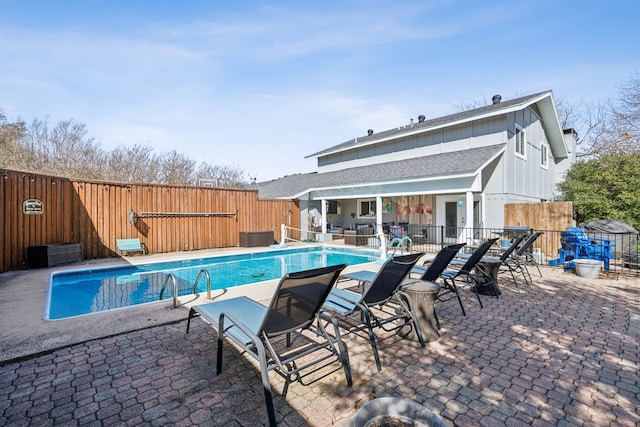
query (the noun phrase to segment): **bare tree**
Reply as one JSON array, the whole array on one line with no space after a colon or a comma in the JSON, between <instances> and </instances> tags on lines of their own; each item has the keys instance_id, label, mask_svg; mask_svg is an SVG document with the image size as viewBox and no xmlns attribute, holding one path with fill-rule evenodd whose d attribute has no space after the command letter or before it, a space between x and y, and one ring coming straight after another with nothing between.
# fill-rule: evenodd
<instances>
[{"instance_id":1,"label":"bare tree","mask_svg":"<svg viewBox=\"0 0 640 427\"><path fill-rule=\"evenodd\" d=\"M592 103L582 100L574 106L562 101L557 103L563 126L576 129L579 136L577 157L588 159L614 153L632 153L640 150L640 73L637 73L619 86L619 98L602 102Z\"/></svg>"},{"instance_id":2,"label":"bare tree","mask_svg":"<svg viewBox=\"0 0 640 427\"><path fill-rule=\"evenodd\" d=\"M239 167L201 163L196 170L197 162L174 150L167 153L155 154L150 144L129 146L121 145L110 151L103 150L93 137L89 137L86 126L71 119L60 122L51 130L46 120L35 119L28 125L23 121L9 122L4 112L0 109L0 167L81 179L98 179L121 182L160 183L178 185L196 185L199 178L216 179L220 187L244 187L244 170Z\"/></svg>"},{"instance_id":3,"label":"bare tree","mask_svg":"<svg viewBox=\"0 0 640 427\"><path fill-rule=\"evenodd\" d=\"M458 112L463 112L468 111L479 108L489 105L489 103L483 94L482 99L469 100L465 100L457 103L453 105L454 109Z\"/></svg>"},{"instance_id":4,"label":"bare tree","mask_svg":"<svg viewBox=\"0 0 640 427\"><path fill-rule=\"evenodd\" d=\"M92 179L101 178L101 172L104 161L104 153L100 148L93 137L88 137L85 125L71 120L61 121L50 131L46 120L34 119L30 125L26 126L25 131L20 140L22 146L28 154L25 166L35 172L53 174L66 177Z\"/></svg>"},{"instance_id":5,"label":"bare tree","mask_svg":"<svg viewBox=\"0 0 640 427\"><path fill-rule=\"evenodd\" d=\"M608 103L591 103L583 99L576 104L571 104L563 99L559 99L556 103L560 123L563 129L567 129L571 128L577 131L579 137L577 143L577 157L583 157L587 158L600 155L606 153L607 139L607 126L610 117Z\"/></svg>"},{"instance_id":6,"label":"bare tree","mask_svg":"<svg viewBox=\"0 0 640 427\"><path fill-rule=\"evenodd\" d=\"M105 173L104 179L113 181L122 182L156 183L160 181L161 158L157 155L153 153L153 149L148 145L137 145L131 146L120 145L107 154L107 167Z\"/></svg>"},{"instance_id":7,"label":"bare tree","mask_svg":"<svg viewBox=\"0 0 640 427\"><path fill-rule=\"evenodd\" d=\"M175 150L173 150L161 157L159 176L159 179L161 183L173 185L194 185L195 183L194 171L196 162Z\"/></svg>"},{"instance_id":8,"label":"bare tree","mask_svg":"<svg viewBox=\"0 0 640 427\"><path fill-rule=\"evenodd\" d=\"M11 168L21 170L27 170L32 158L30 153L20 142L26 131L26 124L22 121L18 121L14 123L9 123L4 112L0 111L0 167L7 168Z\"/></svg>"},{"instance_id":9,"label":"bare tree","mask_svg":"<svg viewBox=\"0 0 640 427\"><path fill-rule=\"evenodd\" d=\"M618 101L611 106L612 121L609 138L617 147L618 151L625 152L636 152L640 151L640 71L635 71L637 72L619 87L619 96Z\"/></svg>"}]
</instances>

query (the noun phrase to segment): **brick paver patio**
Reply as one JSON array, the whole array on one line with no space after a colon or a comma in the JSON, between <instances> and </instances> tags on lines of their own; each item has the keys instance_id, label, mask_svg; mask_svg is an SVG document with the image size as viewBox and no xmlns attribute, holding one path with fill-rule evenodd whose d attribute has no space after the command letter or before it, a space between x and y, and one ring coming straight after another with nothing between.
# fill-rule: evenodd
<instances>
[{"instance_id":1,"label":"brick paver patio","mask_svg":"<svg viewBox=\"0 0 640 427\"><path fill-rule=\"evenodd\" d=\"M379 345L384 371L377 373L368 342L356 336L347 338L355 385L349 390L340 371L309 385L292 384L285 399L280 395L282 380L272 374L278 420L282 426L348 426L359 407L374 397L393 396L413 399L434 411L450 425L471 426L635 426L640 424L639 279L585 280L556 269L544 268L545 279L534 276L534 286L517 288L503 276L501 299L484 296L485 309L481 309L470 292L462 292L468 313L464 318L455 300L438 304L442 337L425 348L389 333ZM222 375L215 374L215 339L212 328L196 319L189 334L185 334L186 322L163 325L71 346L0 367L0 426L99 425L253 426L267 424L262 386L255 366L231 347L226 351Z\"/></svg>"}]
</instances>

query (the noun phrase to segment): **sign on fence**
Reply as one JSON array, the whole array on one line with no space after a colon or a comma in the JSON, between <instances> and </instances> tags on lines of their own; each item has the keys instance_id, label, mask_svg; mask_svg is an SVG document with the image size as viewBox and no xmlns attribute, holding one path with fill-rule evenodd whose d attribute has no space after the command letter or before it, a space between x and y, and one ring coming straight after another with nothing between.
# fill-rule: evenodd
<instances>
[{"instance_id":1,"label":"sign on fence","mask_svg":"<svg viewBox=\"0 0 640 427\"><path fill-rule=\"evenodd\" d=\"M28 199L23 202L23 214L27 215L38 214L44 214L44 205L42 201L35 199Z\"/></svg>"}]
</instances>

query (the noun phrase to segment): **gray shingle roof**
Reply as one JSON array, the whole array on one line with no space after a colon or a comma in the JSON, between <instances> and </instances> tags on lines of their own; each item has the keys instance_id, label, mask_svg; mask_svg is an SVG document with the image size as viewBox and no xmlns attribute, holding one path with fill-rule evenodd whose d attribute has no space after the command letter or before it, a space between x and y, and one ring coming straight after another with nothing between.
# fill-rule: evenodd
<instances>
[{"instance_id":1,"label":"gray shingle roof","mask_svg":"<svg viewBox=\"0 0 640 427\"><path fill-rule=\"evenodd\" d=\"M503 110L507 110L515 106L521 106L529 103L543 96L551 93L551 91L547 91L538 93L504 101L474 109L440 117L413 124L409 126L404 126L374 133L370 135L359 137L309 155L305 158L319 157L330 153L339 152L365 144L370 144L376 141L385 139L395 136L399 136L406 133L413 133L421 130L425 131L431 128L438 127L462 121L470 120L477 117L494 114L500 114Z\"/></svg>"},{"instance_id":2,"label":"gray shingle roof","mask_svg":"<svg viewBox=\"0 0 640 427\"><path fill-rule=\"evenodd\" d=\"M472 174L497 154L504 149L504 144L494 145L447 153L439 154L345 169L333 172L300 174L292 175L270 181L259 183L259 196L263 198L293 198L310 190L333 187L347 187L351 185L361 185L369 183L390 183L396 181L424 178L448 177L452 175Z\"/></svg>"}]
</instances>

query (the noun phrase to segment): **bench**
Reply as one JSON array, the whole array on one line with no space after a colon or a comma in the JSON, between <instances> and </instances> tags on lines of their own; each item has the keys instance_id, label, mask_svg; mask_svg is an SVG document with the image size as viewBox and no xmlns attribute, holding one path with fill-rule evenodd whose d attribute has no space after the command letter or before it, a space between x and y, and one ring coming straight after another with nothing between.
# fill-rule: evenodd
<instances>
[{"instance_id":1,"label":"bench","mask_svg":"<svg viewBox=\"0 0 640 427\"><path fill-rule=\"evenodd\" d=\"M121 254L123 252L141 252L144 254L146 253L146 249L142 243L141 243L139 238L132 238L128 239L117 239L116 244L116 249L118 254Z\"/></svg>"}]
</instances>

